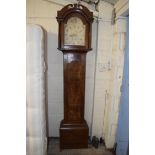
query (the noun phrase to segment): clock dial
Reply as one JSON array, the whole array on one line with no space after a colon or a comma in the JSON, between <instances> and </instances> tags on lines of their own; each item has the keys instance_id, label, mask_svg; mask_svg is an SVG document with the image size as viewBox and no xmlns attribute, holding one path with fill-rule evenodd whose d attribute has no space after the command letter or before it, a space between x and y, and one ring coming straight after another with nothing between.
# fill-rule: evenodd
<instances>
[{"instance_id":1,"label":"clock dial","mask_svg":"<svg viewBox=\"0 0 155 155\"><path fill-rule=\"evenodd\" d=\"M79 45L84 46L85 44L85 31L86 27L83 23L81 19L77 17L72 17L68 19L67 24L64 25L64 44L67 45Z\"/></svg>"}]
</instances>

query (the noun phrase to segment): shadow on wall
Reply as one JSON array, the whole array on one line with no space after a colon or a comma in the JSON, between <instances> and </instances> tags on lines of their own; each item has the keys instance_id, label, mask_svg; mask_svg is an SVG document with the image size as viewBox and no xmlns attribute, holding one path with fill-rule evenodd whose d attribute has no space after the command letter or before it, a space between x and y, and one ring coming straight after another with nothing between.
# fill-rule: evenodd
<instances>
[{"instance_id":1,"label":"shadow on wall","mask_svg":"<svg viewBox=\"0 0 155 155\"><path fill-rule=\"evenodd\" d=\"M58 34L49 32L47 34L47 47L48 59L47 57L48 65L48 70L47 74L48 80L47 78L48 84L48 118L49 122L48 127L49 133L49 137L59 137L59 130L60 122L63 118L63 53L57 49L58 47Z\"/></svg>"}]
</instances>

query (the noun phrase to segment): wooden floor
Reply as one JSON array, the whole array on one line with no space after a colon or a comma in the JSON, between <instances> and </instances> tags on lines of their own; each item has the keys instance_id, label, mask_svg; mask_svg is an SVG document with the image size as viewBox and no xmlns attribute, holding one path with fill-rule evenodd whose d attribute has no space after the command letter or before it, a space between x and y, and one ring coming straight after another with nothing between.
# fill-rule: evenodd
<instances>
[{"instance_id":1,"label":"wooden floor","mask_svg":"<svg viewBox=\"0 0 155 155\"><path fill-rule=\"evenodd\" d=\"M49 142L48 151L48 155L114 155L111 152L107 151L103 145L100 145L98 149L96 149L90 145L89 144L89 148L85 149L70 149L62 150L60 153L59 144L59 139L50 139Z\"/></svg>"}]
</instances>

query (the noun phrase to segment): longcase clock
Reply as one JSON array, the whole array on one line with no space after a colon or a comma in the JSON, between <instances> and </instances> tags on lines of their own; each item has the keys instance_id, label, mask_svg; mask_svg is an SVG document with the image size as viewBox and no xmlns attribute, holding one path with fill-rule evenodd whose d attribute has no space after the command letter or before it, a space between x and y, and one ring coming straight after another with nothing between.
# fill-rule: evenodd
<instances>
[{"instance_id":1,"label":"longcase clock","mask_svg":"<svg viewBox=\"0 0 155 155\"><path fill-rule=\"evenodd\" d=\"M84 118L85 91L85 79L86 57L86 53L91 50L92 25L93 19L93 13L89 11L86 7L80 4L69 4L57 12L57 20L59 25L58 42L58 49L63 52L64 70L64 118L60 124L60 149L75 148L88 148L88 139L89 129L87 123Z\"/></svg>"}]
</instances>

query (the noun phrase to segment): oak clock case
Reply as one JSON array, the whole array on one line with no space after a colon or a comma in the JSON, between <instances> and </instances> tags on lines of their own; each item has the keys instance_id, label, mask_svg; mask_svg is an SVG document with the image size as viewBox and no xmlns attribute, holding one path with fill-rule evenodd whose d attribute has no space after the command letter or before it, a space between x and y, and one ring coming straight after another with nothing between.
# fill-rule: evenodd
<instances>
[{"instance_id":1,"label":"oak clock case","mask_svg":"<svg viewBox=\"0 0 155 155\"><path fill-rule=\"evenodd\" d=\"M85 79L86 57L86 53L91 50L91 37L92 31L93 13L89 11L86 7L80 4L69 4L57 12L57 19L59 27L58 40L58 49L63 52L64 78L64 118L60 124L60 149L86 148L88 147L88 143L89 129L87 123L84 118L85 91Z\"/></svg>"}]
</instances>

